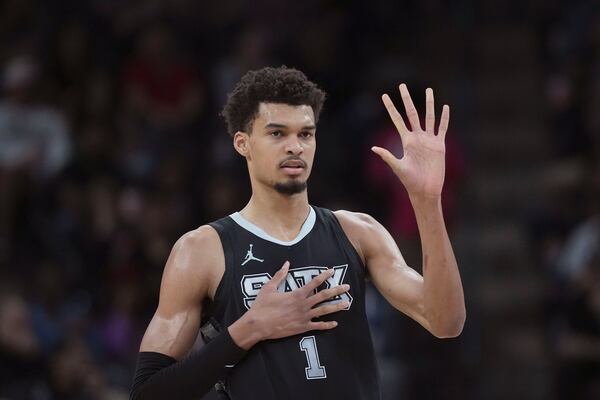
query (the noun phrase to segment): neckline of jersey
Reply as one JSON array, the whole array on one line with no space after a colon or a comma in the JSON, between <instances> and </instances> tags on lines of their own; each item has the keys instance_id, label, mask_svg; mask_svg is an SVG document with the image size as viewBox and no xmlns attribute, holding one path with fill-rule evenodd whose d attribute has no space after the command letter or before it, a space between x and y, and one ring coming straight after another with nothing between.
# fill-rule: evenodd
<instances>
[{"instance_id":1,"label":"neckline of jersey","mask_svg":"<svg viewBox=\"0 0 600 400\"><path fill-rule=\"evenodd\" d=\"M300 230L296 237L290 241L283 241L272 236L256 225L246 219L238 212L230 214L230 216L240 227L263 239L284 246L290 246L299 242L310 233L316 222L316 214L312 206L309 206L309 213Z\"/></svg>"}]
</instances>

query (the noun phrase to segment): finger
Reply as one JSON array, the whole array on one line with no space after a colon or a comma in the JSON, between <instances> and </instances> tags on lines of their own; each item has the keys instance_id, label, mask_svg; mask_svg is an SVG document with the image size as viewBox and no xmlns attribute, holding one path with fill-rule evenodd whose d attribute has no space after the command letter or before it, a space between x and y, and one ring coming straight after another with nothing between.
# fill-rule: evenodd
<instances>
[{"instance_id":1,"label":"finger","mask_svg":"<svg viewBox=\"0 0 600 400\"><path fill-rule=\"evenodd\" d=\"M434 96L432 88L427 88L426 91L426 118L425 116L426 133L435 134L435 115Z\"/></svg>"},{"instance_id":2,"label":"finger","mask_svg":"<svg viewBox=\"0 0 600 400\"><path fill-rule=\"evenodd\" d=\"M450 115L450 109L448 105L444 105L443 107L441 116L440 121L440 125L438 131L438 136L443 140L445 139L446 133L448 128Z\"/></svg>"},{"instance_id":3,"label":"finger","mask_svg":"<svg viewBox=\"0 0 600 400\"><path fill-rule=\"evenodd\" d=\"M315 277L304 286L301 289L304 295L307 297L317 288L322 284L335 273L334 269L327 269Z\"/></svg>"},{"instance_id":4,"label":"finger","mask_svg":"<svg viewBox=\"0 0 600 400\"><path fill-rule=\"evenodd\" d=\"M387 163L389 166L393 168L398 160L391 152L386 149L377 146L373 146L371 149L372 151L381 157L383 161Z\"/></svg>"},{"instance_id":5,"label":"finger","mask_svg":"<svg viewBox=\"0 0 600 400\"><path fill-rule=\"evenodd\" d=\"M383 102L397 130L402 138L406 134L409 132L400 113L397 110L390 97L386 93L382 97Z\"/></svg>"},{"instance_id":6,"label":"finger","mask_svg":"<svg viewBox=\"0 0 600 400\"><path fill-rule=\"evenodd\" d=\"M264 286L272 286L276 291L276 289L286 277L288 272L289 266L290 265L289 261L285 261L283 265L275 274L272 279L267 282Z\"/></svg>"},{"instance_id":7,"label":"finger","mask_svg":"<svg viewBox=\"0 0 600 400\"><path fill-rule=\"evenodd\" d=\"M314 330L326 330L335 328L339 324L335 321L326 321L312 322L312 321L307 324L307 331Z\"/></svg>"},{"instance_id":8,"label":"finger","mask_svg":"<svg viewBox=\"0 0 600 400\"><path fill-rule=\"evenodd\" d=\"M407 88L406 84L401 84L399 88L404 105L407 115L409 121L411 125L412 131L422 131L420 124L419 117L416 109L413 103Z\"/></svg>"},{"instance_id":9,"label":"finger","mask_svg":"<svg viewBox=\"0 0 600 400\"><path fill-rule=\"evenodd\" d=\"M320 317L329 314L337 312L348 308L350 304L346 301L335 304L330 304L321 306L311 309L309 315L311 319Z\"/></svg>"},{"instance_id":10,"label":"finger","mask_svg":"<svg viewBox=\"0 0 600 400\"><path fill-rule=\"evenodd\" d=\"M310 307L332 298L340 295L348 291L350 287L347 283L343 285L339 285L329 289L323 290L309 297L309 303Z\"/></svg>"}]
</instances>

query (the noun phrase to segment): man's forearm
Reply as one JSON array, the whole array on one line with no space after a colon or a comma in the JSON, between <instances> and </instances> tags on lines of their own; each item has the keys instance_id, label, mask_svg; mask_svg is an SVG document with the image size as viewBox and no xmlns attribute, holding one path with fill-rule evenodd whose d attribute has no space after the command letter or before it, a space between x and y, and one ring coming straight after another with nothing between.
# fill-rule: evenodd
<instances>
[{"instance_id":1,"label":"man's forearm","mask_svg":"<svg viewBox=\"0 0 600 400\"><path fill-rule=\"evenodd\" d=\"M179 361L161 353L149 352L143 352L139 354L137 367L130 395L130 400L189 399L198 399L211 390L218 380L224 377L228 367L238 362L244 355L246 351L238 346L233 340L227 331L222 333L212 341L208 343L199 350Z\"/></svg>"},{"instance_id":2,"label":"man's forearm","mask_svg":"<svg viewBox=\"0 0 600 400\"><path fill-rule=\"evenodd\" d=\"M462 330L466 315L463 290L459 272L457 264L444 222L440 197L410 197L415 213L420 235L423 258L424 298L425 315L431 326L433 334L439 337L453 337L458 335Z\"/></svg>"}]
</instances>

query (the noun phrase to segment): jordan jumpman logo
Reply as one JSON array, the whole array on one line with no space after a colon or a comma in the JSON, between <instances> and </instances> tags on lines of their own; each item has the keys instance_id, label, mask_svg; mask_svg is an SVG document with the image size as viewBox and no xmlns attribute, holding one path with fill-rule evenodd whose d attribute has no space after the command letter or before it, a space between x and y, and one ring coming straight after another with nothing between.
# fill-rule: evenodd
<instances>
[{"instance_id":1,"label":"jordan jumpman logo","mask_svg":"<svg viewBox=\"0 0 600 400\"><path fill-rule=\"evenodd\" d=\"M255 261L263 262L265 260L254 257L252 250L253 244L250 244L249 250L247 252L244 261L240 264L243 266L250 261L254 260Z\"/></svg>"}]
</instances>

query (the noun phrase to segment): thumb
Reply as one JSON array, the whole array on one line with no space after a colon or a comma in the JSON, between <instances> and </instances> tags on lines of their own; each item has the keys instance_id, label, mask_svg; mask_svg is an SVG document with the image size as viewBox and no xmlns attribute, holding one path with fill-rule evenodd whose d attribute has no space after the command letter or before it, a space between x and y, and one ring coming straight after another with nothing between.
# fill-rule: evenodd
<instances>
[{"instance_id":1,"label":"thumb","mask_svg":"<svg viewBox=\"0 0 600 400\"><path fill-rule=\"evenodd\" d=\"M387 163L390 167L394 167L395 162L397 161L396 157L389 151L386 149L377 146L373 146L371 149L373 152L380 156L383 161Z\"/></svg>"},{"instance_id":2,"label":"thumb","mask_svg":"<svg viewBox=\"0 0 600 400\"><path fill-rule=\"evenodd\" d=\"M273 277L268 283L268 285L272 285L276 291L277 288L280 284L286 278L290 264L289 261L286 261L281 268L277 271Z\"/></svg>"}]
</instances>

